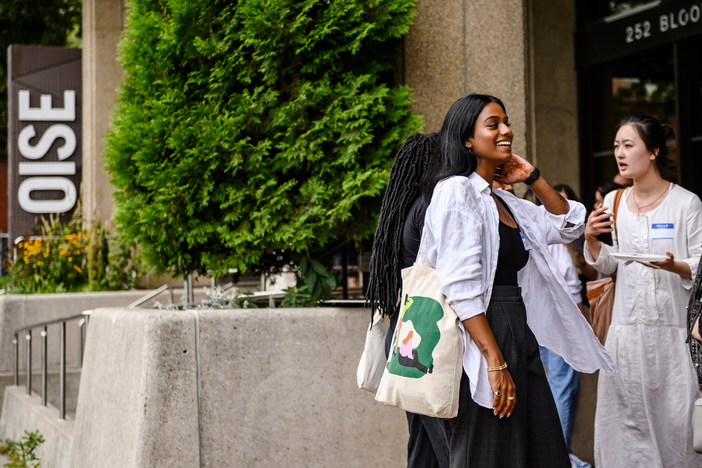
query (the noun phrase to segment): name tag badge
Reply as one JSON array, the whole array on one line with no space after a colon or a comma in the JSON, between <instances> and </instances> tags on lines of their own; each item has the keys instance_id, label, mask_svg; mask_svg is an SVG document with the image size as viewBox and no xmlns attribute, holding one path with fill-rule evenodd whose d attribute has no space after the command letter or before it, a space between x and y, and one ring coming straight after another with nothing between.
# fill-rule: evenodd
<instances>
[{"instance_id":1,"label":"name tag badge","mask_svg":"<svg viewBox=\"0 0 702 468\"><path fill-rule=\"evenodd\" d=\"M528 251L532 250L531 246L524 236L522 232L520 231L519 233L523 243L525 250Z\"/></svg>"},{"instance_id":2,"label":"name tag badge","mask_svg":"<svg viewBox=\"0 0 702 468\"><path fill-rule=\"evenodd\" d=\"M674 239L674 223L656 223L651 225L651 239Z\"/></svg>"}]
</instances>

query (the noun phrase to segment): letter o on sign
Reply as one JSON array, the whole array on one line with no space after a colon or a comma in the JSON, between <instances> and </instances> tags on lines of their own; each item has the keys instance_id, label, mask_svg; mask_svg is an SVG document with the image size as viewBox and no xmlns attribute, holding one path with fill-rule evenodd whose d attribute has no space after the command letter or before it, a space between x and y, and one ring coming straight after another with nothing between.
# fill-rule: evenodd
<instances>
[{"instance_id":1,"label":"letter o on sign","mask_svg":"<svg viewBox=\"0 0 702 468\"><path fill-rule=\"evenodd\" d=\"M684 26L688 24L689 18L690 18L688 13L685 9L681 9L679 12L678 16L678 20L680 24Z\"/></svg>"},{"instance_id":2,"label":"letter o on sign","mask_svg":"<svg viewBox=\"0 0 702 468\"><path fill-rule=\"evenodd\" d=\"M75 185L69 179L61 177L33 177L25 180L21 183L18 189L18 201L21 208L27 212L37 214L62 213L71 210L75 205L77 198L77 193ZM36 200L31 198L30 195L33 191L62 191L64 194L64 198L59 200Z\"/></svg>"}]
</instances>

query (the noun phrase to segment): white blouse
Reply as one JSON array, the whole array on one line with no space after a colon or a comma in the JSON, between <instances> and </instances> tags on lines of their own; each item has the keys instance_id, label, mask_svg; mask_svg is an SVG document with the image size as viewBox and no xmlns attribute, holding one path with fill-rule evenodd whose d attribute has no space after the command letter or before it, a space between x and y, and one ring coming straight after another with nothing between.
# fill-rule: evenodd
<instances>
[{"instance_id":1,"label":"white blouse","mask_svg":"<svg viewBox=\"0 0 702 468\"><path fill-rule=\"evenodd\" d=\"M579 237L584 230L585 208L580 203L569 201L570 209L566 215L554 215L528 201L519 199L509 192L496 189L495 193L507 204L522 232L525 248L530 249L529 262L517 275L527 313L527 322L539 343L564 358L567 363L580 372L591 373L601 368L616 373L615 366L572 299L571 294L556 264L549 255L547 245L571 242ZM422 258L426 255L431 266L436 269L441 290L460 319L464 320L486 312L491 296L499 249L499 215L487 182L474 172L469 177L457 176L451 177L435 189L425 217L425 238L417 258ZM463 366L470 381L472 397L477 404L492 409L493 393L487 374L487 362L461 323L465 342Z\"/></svg>"}]
</instances>

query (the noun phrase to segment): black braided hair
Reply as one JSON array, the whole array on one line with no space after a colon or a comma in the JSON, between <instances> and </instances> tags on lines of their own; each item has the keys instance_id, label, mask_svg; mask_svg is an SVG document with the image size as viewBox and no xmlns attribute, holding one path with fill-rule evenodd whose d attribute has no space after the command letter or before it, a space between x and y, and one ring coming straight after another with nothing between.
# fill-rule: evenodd
<instances>
[{"instance_id":1,"label":"black braided hair","mask_svg":"<svg viewBox=\"0 0 702 468\"><path fill-rule=\"evenodd\" d=\"M397 311L401 286L401 272L402 266L401 247L404 224L408 213L413 203L421 194L422 183L437 140L437 132L426 135L418 134L411 134L399 149L391 171L387 188L383 200L371 256L369 282L366 294L366 305L386 316L394 316Z\"/></svg>"}]
</instances>

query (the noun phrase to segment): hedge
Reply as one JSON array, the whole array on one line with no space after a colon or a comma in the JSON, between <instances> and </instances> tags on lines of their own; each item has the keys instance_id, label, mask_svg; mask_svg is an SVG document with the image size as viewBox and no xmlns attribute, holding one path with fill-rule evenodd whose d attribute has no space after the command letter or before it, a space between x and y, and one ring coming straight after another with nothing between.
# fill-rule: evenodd
<instances>
[{"instance_id":1,"label":"hedge","mask_svg":"<svg viewBox=\"0 0 702 468\"><path fill-rule=\"evenodd\" d=\"M236 2L215 0L135 0L130 3L126 29L120 42L119 59L125 73L118 106L113 116L114 130L107 135L106 164L116 190L116 222L123 239L139 244L144 262L159 274L213 270L216 277L235 267L240 273L268 272L297 253L304 255L321 246L366 239L373 234L395 149L410 133L420 130L421 118L411 112L411 90L405 86L393 86L393 68L400 54L401 37L407 32L415 13L413 0L241 0Z\"/></svg>"}]
</instances>

